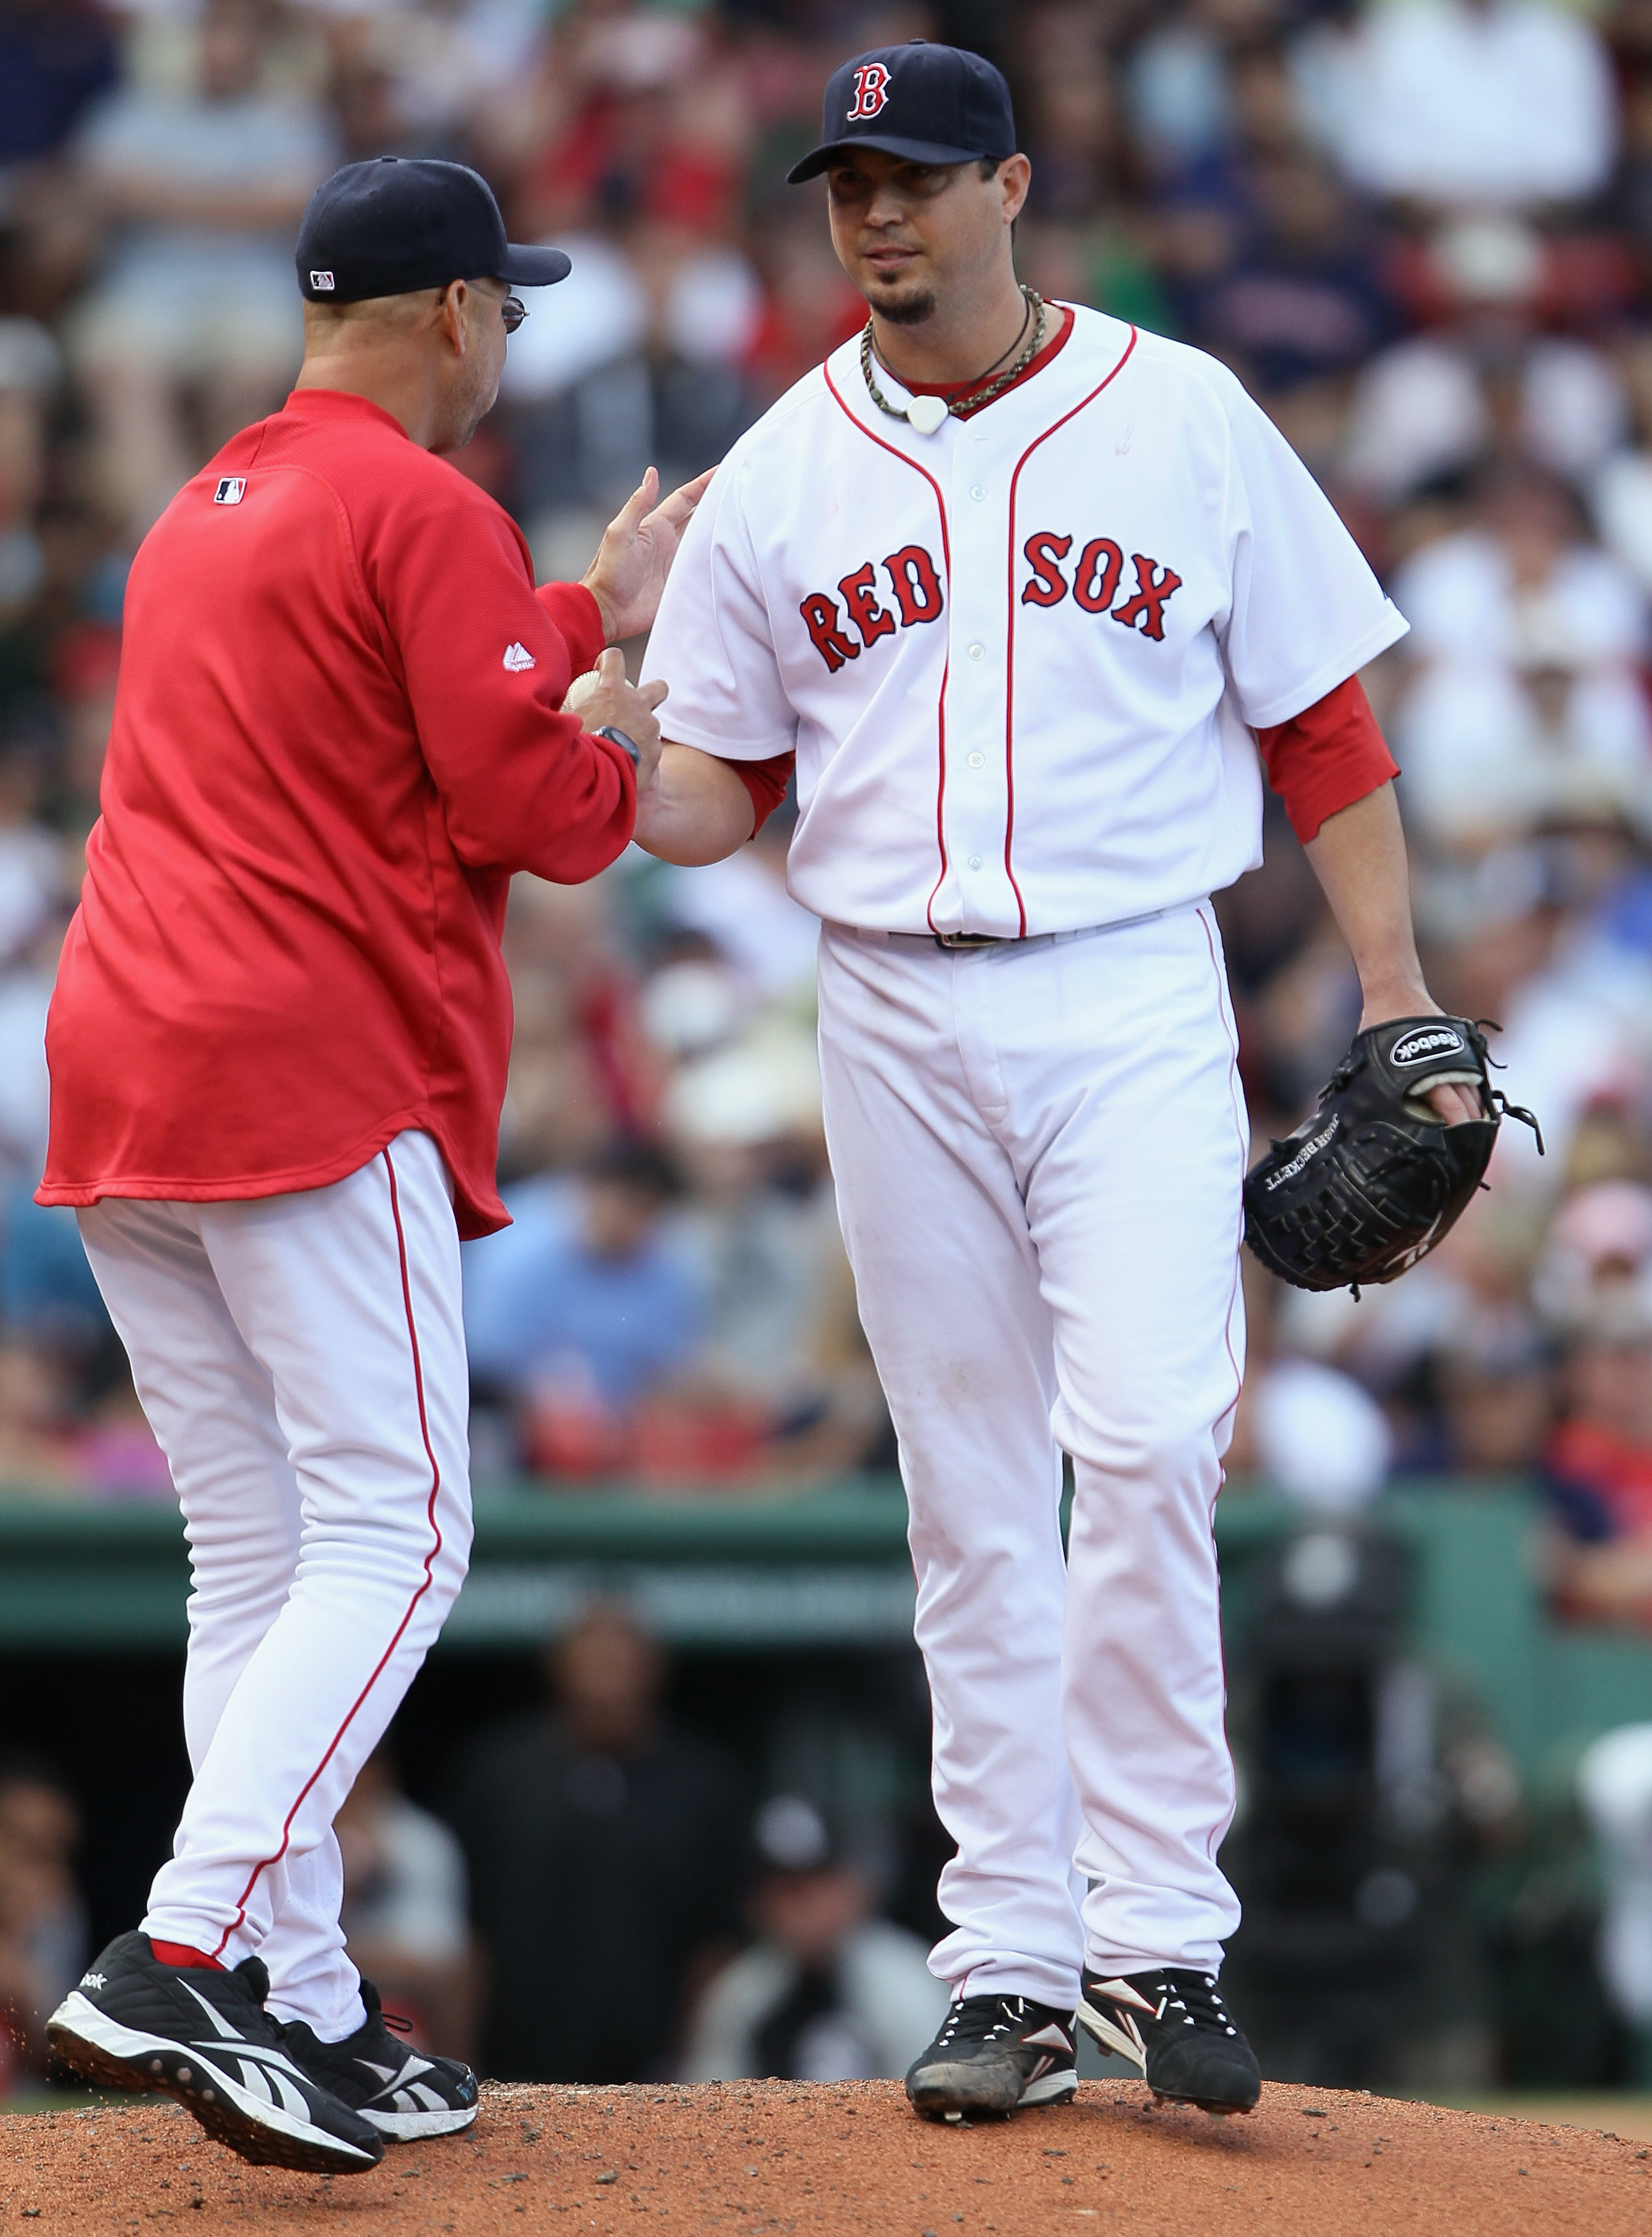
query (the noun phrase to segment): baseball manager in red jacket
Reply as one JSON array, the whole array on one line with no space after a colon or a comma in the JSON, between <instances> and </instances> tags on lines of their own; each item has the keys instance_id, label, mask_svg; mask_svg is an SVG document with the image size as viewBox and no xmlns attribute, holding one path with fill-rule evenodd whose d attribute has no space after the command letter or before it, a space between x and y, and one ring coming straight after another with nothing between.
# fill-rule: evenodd
<instances>
[{"instance_id":1,"label":"baseball manager in red jacket","mask_svg":"<svg viewBox=\"0 0 1652 2237\"><path fill-rule=\"evenodd\" d=\"M528 547L507 514L446 461L491 406L520 303L510 291L565 276L561 252L511 246L485 182L456 164L389 159L346 167L317 193L299 238L307 353L285 409L239 435L174 499L135 558L102 808L50 1014L51 1131L42 1203L70 1205L180 1495L193 1558L184 1720L194 1782L141 1929L111 1943L49 2024L58 2054L102 2083L169 2091L245 2158L325 2171L372 2167L385 2143L464 2128L476 2114L475 2077L392 2036L344 1950L335 1813L435 1639L465 1573L471 1529L458 1242L505 1224L493 1175L512 1017L498 940L510 873L582 881L621 854L658 754L657 685L630 688L611 641L647 628L699 482L653 510L653 473L611 527L585 584L535 589Z\"/></svg>"}]
</instances>

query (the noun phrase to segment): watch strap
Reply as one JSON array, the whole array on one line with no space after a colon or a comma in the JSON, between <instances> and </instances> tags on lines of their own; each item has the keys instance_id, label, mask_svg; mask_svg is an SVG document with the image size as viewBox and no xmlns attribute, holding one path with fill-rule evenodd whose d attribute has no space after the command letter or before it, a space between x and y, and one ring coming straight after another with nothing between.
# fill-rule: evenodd
<instances>
[{"instance_id":1,"label":"watch strap","mask_svg":"<svg viewBox=\"0 0 1652 2237\"><path fill-rule=\"evenodd\" d=\"M591 734L607 739L619 747L629 758L635 769L640 768L640 749L629 736L615 727L603 724Z\"/></svg>"}]
</instances>

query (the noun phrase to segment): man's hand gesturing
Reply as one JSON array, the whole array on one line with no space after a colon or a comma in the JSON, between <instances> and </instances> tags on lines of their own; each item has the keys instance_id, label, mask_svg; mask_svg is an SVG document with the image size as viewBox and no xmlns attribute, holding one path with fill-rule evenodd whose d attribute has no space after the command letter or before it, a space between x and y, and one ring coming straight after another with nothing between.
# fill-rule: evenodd
<instances>
[{"instance_id":1,"label":"man's hand gesturing","mask_svg":"<svg viewBox=\"0 0 1652 2237\"><path fill-rule=\"evenodd\" d=\"M609 725L628 736L638 749L637 788L639 798L646 792L657 770L661 750L661 731L655 710L667 696L668 686L660 680L633 686L626 678L623 657L616 648L609 647L600 655L597 668L573 680L563 701L563 711L576 713L588 734Z\"/></svg>"},{"instance_id":2,"label":"man's hand gesturing","mask_svg":"<svg viewBox=\"0 0 1652 2237\"><path fill-rule=\"evenodd\" d=\"M638 488L609 525L583 583L597 600L607 639L612 643L640 634L652 626L668 573L688 522L708 486L714 467L680 487L657 506L658 471L650 465Z\"/></svg>"}]
</instances>

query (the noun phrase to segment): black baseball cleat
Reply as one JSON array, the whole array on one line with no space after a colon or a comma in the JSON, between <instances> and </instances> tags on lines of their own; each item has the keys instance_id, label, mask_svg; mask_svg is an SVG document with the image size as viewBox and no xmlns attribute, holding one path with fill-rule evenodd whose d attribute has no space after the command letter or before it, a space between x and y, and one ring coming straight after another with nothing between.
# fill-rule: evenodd
<instances>
[{"instance_id":1,"label":"black baseball cleat","mask_svg":"<svg viewBox=\"0 0 1652 2237\"><path fill-rule=\"evenodd\" d=\"M479 2090L477 2077L463 2062L418 2052L396 2040L390 2029L407 2023L385 2021L377 1989L363 1979L360 1990L368 2016L358 2031L336 2042L323 2042L304 2022L287 2023L281 2030L285 2048L309 2077L391 2140L405 2141L450 2134L469 2127L477 2115Z\"/></svg>"},{"instance_id":2,"label":"black baseball cleat","mask_svg":"<svg viewBox=\"0 0 1652 2237\"><path fill-rule=\"evenodd\" d=\"M936 2120L1006 2116L1021 2106L1040 2107L1070 2101L1076 2089L1073 2013L1021 1997L982 1994L953 2001L933 2042L912 2066L905 2077L906 2095L922 2117Z\"/></svg>"},{"instance_id":3,"label":"black baseball cleat","mask_svg":"<svg viewBox=\"0 0 1652 2237\"><path fill-rule=\"evenodd\" d=\"M103 2087L165 2094L177 2100L212 2136L252 2163L322 2174L367 2170L381 2159L385 2145L377 2129L304 2072L284 2046L279 2024L263 2008L269 1976L259 1958L244 1959L234 1970L176 1968L155 1959L148 1937L135 1930L114 1940L46 2023L54 2053L82 2077Z\"/></svg>"},{"instance_id":4,"label":"black baseball cleat","mask_svg":"<svg viewBox=\"0 0 1652 2237\"><path fill-rule=\"evenodd\" d=\"M1259 2100L1260 2079L1257 2057L1225 2009L1214 1977L1192 1969L1162 1968L1127 1976L1104 1977L1086 1969L1076 2018L1105 2049L1120 2054L1140 2068L1156 2098L1193 2104L1214 2116L1250 2112Z\"/></svg>"}]
</instances>

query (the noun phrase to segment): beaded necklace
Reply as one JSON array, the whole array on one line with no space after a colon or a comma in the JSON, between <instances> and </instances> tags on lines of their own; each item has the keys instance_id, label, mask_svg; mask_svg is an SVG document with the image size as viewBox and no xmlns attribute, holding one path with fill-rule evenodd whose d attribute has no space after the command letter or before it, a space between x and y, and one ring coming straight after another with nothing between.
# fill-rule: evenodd
<instances>
[{"instance_id":1,"label":"beaded necklace","mask_svg":"<svg viewBox=\"0 0 1652 2237\"><path fill-rule=\"evenodd\" d=\"M1036 356L1044 340L1047 305L1033 288L1023 284L1022 289L1032 332L1013 363L984 388L973 381L961 384L952 400L932 395L913 395L905 406L892 403L879 388L873 373L873 327L870 317L861 336L860 360L863 376L872 401L888 416L905 419L917 432L927 436L937 432L954 408L955 400L965 400L971 411L990 401L1016 380Z\"/></svg>"}]
</instances>

